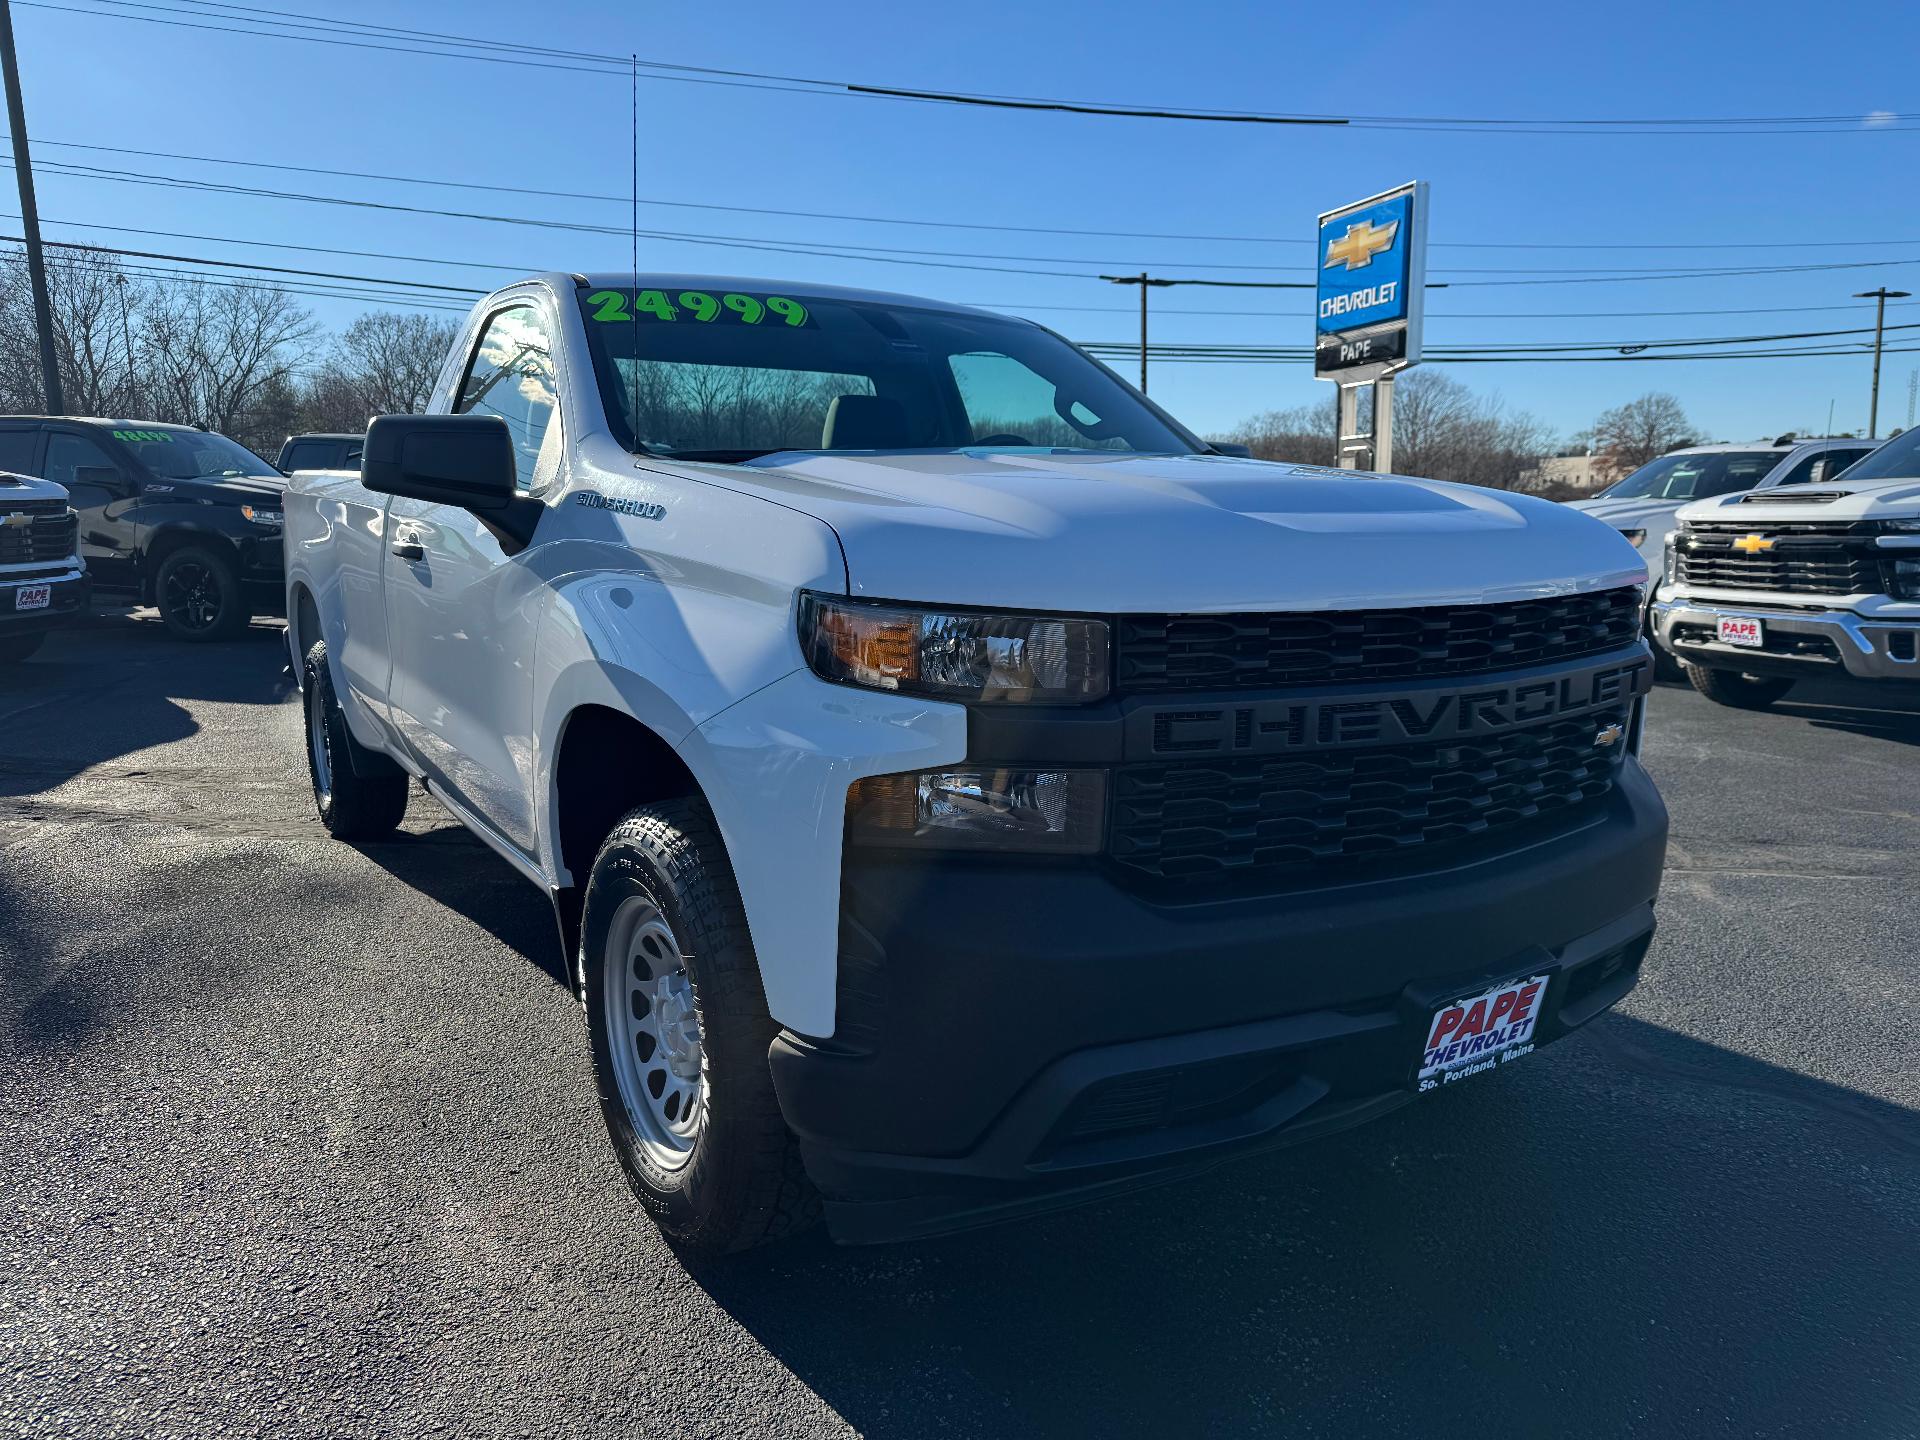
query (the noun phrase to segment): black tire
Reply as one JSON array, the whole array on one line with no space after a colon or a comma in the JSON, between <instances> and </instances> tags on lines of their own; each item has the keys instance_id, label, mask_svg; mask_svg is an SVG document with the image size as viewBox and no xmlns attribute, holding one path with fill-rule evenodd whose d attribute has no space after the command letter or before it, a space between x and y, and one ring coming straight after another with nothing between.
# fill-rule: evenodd
<instances>
[{"instance_id":1,"label":"black tire","mask_svg":"<svg viewBox=\"0 0 1920 1440\"><path fill-rule=\"evenodd\" d=\"M195 643L231 639L246 628L252 616L232 559L215 548L188 544L165 555L154 577L154 601L168 630L178 638Z\"/></svg>"},{"instance_id":2,"label":"black tire","mask_svg":"<svg viewBox=\"0 0 1920 1440\"><path fill-rule=\"evenodd\" d=\"M1783 697L1795 683L1793 679L1747 675L1731 669L1711 668L1689 663L1682 665L1689 681L1698 692L1715 703L1741 709L1754 710L1763 709Z\"/></svg>"},{"instance_id":3,"label":"black tire","mask_svg":"<svg viewBox=\"0 0 1920 1440\"><path fill-rule=\"evenodd\" d=\"M47 631L39 631L29 634L10 637L0 637L0 664L9 664L23 662L35 654L44 643Z\"/></svg>"},{"instance_id":4,"label":"black tire","mask_svg":"<svg viewBox=\"0 0 1920 1440\"><path fill-rule=\"evenodd\" d=\"M371 773L381 765L353 740L333 689L324 642L317 642L307 651L303 665L303 715L309 773L318 817L333 838L344 841L377 839L391 833L403 820L409 799L408 777L397 769L385 774Z\"/></svg>"},{"instance_id":5,"label":"black tire","mask_svg":"<svg viewBox=\"0 0 1920 1440\"><path fill-rule=\"evenodd\" d=\"M672 1243L699 1258L745 1250L804 1228L819 1216L819 1200L805 1175L794 1138L781 1115L769 1070L768 1048L778 1028L769 1015L735 879L707 805L699 799L683 798L635 808L618 822L598 852L587 884L581 954L596 1085L609 1135L634 1193ZM659 915L679 950L697 1018L705 1095L704 1119L682 1156L669 1166L643 1138L646 1119L630 1112L612 1056L625 1040L611 1025L611 992L621 991L636 1015L645 1008L632 991L628 955L609 956L617 916L636 913ZM634 1073L645 1069L652 1052L642 1049Z\"/></svg>"}]
</instances>

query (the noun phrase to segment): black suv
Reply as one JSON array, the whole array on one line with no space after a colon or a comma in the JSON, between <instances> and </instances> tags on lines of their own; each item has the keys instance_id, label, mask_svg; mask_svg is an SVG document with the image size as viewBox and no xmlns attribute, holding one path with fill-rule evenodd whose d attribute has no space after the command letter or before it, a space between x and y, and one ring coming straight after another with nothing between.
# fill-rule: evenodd
<instances>
[{"instance_id":1,"label":"black suv","mask_svg":"<svg viewBox=\"0 0 1920 1440\"><path fill-rule=\"evenodd\" d=\"M223 639L240 632L253 614L280 614L284 605L281 517L284 478L273 466L230 438L185 426L144 421L47 417L0 417L0 469L49 479L65 487L79 519L79 550L97 591L128 594L156 607L171 632L190 640Z\"/></svg>"}]
</instances>

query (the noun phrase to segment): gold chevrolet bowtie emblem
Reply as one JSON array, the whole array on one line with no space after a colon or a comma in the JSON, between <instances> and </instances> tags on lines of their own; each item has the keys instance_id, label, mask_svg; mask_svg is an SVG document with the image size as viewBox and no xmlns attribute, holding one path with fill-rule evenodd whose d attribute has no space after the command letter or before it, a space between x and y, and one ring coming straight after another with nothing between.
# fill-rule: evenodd
<instances>
[{"instance_id":1,"label":"gold chevrolet bowtie emblem","mask_svg":"<svg viewBox=\"0 0 1920 1440\"><path fill-rule=\"evenodd\" d=\"M1343 263L1348 270L1363 268L1375 257L1393 244L1400 221L1396 219L1376 228L1370 220L1350 225L1345 234L1329 243L1323 268L1331 268Z\"/></svg>"},{"instance_id":2,"label":"gold chevrolet bowtie emblem","mask_svg":"<svg viewBox=\"0 0 1920 1440\"><path fill-rule=\"evenodd\" d=\"M1772 549L1776 543L1773 538L1757 534L1749 534L1740 537L1732 542L1732 547L1750 555Z\"/></svg>"}]
</instances>

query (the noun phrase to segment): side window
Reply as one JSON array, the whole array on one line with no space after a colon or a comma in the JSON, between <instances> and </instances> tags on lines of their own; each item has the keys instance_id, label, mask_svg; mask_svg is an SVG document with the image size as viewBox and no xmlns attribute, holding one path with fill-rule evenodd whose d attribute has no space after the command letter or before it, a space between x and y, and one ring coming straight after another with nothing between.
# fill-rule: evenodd
<instances>
[{"instance_id":1,"label":"side window","mask_svg":"<svg viewBox=\"0 0 1920 1440\"><path fill-rule=\"evenodd\" d=\"M35 429L16 429L0 430L0 471L27 474L33 474L34 457L38 433Z\"/></svg>"},{"instance_id":2,"label":"side window","mask_svg":"<svg viewBox=\"0 0 1920 1440\"><path fill-rule=\"evenodd\" d=\"M288 446L284 466L287 471L326 468L330 446L324 442L305 441Z\"/></svg>"},{"instance_id":3,"label":"side window","mask_svg":"<svg viewBox=\"0 0 1920 1440\"><path fill-rule=\"evenodd\" d=\"M518 305L491 316L480 336L454 408L455 412L493 415L505 420L513 435L519 486L525 491L551 476L553 465L541 465L543 447L551 456L560 436L553 435L555 446L546 445L557 410L557 386L550 339L539 312L532 305Z\"/></svg>"},{"instance_id":4,"label":"side window","mask_svg":"<svg viewBox=\"0 0 1920 1440\"><path fill-rule=\"evenodd\" d=\"M1834 478L1867 452L1863 449L1844 449L1818 452L1802 459L1779 481L1779 485L1818 484Z\"/></svg>"},{"instance_id":5,"label":"side window","mask_svg":"<svg viewBox=\"0 0 1920 1440\"><path fill-rule=\"evenodd\" d=\"M42 477L72 489L76 482L76 471L105 468L116 481L122 474L114 460L99 444L84 436L64 431L54 431L49 435ZM109 478L95 474L86 478L89 483L98 484Z\"/></svg>"},{"instance_id":6,"label":"side window","mask_svg":"<svg viewBox=\"0 0 1920 1440\"><path fill-rule=\"evenodd\" d=\"M1125 438L1102 434L1102 418L1077 399L1061 409L1056 384L1009 355L980 351L952 355L948 361L966 413L971 442L1011 445L1131 449Z\"/></svg>"}]
</instances>

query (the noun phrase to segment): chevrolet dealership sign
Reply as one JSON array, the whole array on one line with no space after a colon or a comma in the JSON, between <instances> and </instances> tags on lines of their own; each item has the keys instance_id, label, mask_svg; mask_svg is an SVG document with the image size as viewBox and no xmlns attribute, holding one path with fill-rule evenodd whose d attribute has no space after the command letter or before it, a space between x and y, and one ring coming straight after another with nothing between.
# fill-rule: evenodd
<instances>
[{"instance_id":1,"label":"chevrolet dealership sign","mask_svg":"<svg viewBox=\"0 0 1920 1440\"><path fill-rule=\"evenodd\" d=\"M1316 312L1315 375L1353 384L1413 365L1419 358L1423 304L1427 183L1415 182L1320 216L1317 249L1318 275Z\"/></svg>"}]
</instances>

